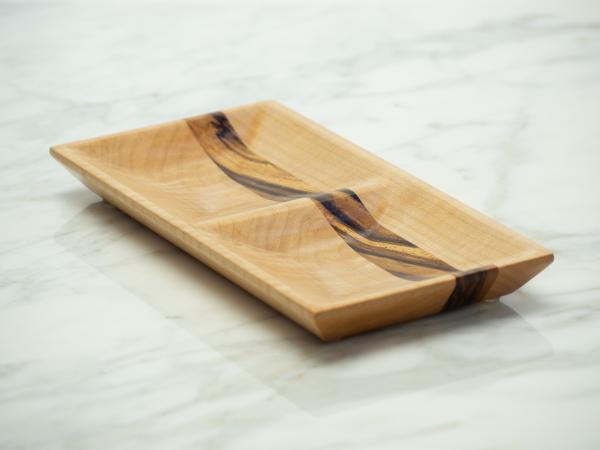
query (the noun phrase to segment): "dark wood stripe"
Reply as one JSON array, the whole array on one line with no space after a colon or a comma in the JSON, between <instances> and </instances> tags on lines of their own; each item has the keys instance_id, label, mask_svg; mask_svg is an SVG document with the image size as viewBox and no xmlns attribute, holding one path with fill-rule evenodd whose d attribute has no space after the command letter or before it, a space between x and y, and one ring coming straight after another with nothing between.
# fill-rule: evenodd
<instances>
[{"instance_id":1,"label":"dark wood stripe","mask_svg":"<svg viewBox=\"0 0 600 450\"><path fill-rule=\"evenodd\" d=\"M447 311L459 308L483 300L485 295L490 289L497 277L498 273L498 267L491 265L482 267L469 271L460 271L454 274L456 278L456 284L454 289L447 301L443 310Z\"/></svg>"},{"instance_id":2,"label":"dark wood stripe","mask_svg":"<svg viewBox=\"0 0 600 450\"><path fill-rule=\"evenodd\" d=\"M355 192L347 190L340 190L332 193L324 193L311 197L315 202L331 226L348 245L367 259L396 276L410 280L423 279L457 270L431 254L389 230L378 223L368 211Z\"/></svg>"},{"instance_id":3,"label":"dark wood stripe","mask_svg":"<svg viewBox=\"0 0 600 450\"><path fill-rule=\"evenodd\" d=\"M349 189L342 189L332 192L322 192L253 152L245 145L223 112L217 112L212 114L188 119L187 123L197 141L211 159L228 177L263 197L275 201L287 201L304 197L312 200L335 231L351 248L366 259L395 276L408 280L421 280L450 273L456 278L456 285L443 310L449 310L482 300L496 278L498 270L495 266L484 267L469 271L460 271L378 223L369 212L355 192Z\"/></svg>"}]
</instances>

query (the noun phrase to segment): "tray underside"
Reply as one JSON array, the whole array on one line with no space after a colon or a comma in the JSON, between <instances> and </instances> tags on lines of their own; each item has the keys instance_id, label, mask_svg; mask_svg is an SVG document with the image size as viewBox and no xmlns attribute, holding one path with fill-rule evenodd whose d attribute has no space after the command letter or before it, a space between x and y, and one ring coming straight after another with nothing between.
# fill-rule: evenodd
<instances>
[{"instance_id":1,"label":"tray underside","mask_svg":"<svg viewBox=\"0 0 600 450\"><path fill-rule=\"evenodd\" d=\"M326 341L394 323L430 315L513 292L548 265L554 256L546 249L476 212L421 181L274 102L264 102L113 135L52 147L51 153L95 192L167 239L232 280Z\"/></svg>"}]
</instances>

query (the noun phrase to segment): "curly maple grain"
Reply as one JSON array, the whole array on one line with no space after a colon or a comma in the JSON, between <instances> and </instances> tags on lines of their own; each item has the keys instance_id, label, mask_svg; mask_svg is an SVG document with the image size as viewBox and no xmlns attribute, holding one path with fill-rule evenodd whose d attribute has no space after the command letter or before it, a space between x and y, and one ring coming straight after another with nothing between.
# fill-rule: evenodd
<instances>
[{"instance_id":1,"label":"curly maple grain","mask_svg":"<svg viewBox=\"0 0 600 450\"><path fill-rule=\"evenodd\" d=\"M550 252L275 102L261 103L100 138L53 147L50 152L94 191L139 221L216 270L323 339L330 340L387 325L426 316L506 294L515 290L553 261Z\"/></svg>"},{"instance_id":2,"label":"curly maple grain","mask_svg":"<svg viewBox=\"0 0 600 450\"><path fill-rule=\"evenodd\" d=\"M497 274L497 268L492 265L466 272L460 271L379 224L368 211L357 194L350 189L344 188L331 192L321 192L293 175L252 152L243 142L223 112L219 112L186 120L200 146L220 169L233 180L267 198L278 201L288 201L304 197L312 200L338 235L357 253L393 275L408 280L422 280L451 272L457 279L454 289L450 295L444 309L449 310L479 301L485 296Z\"/></svg>"}]
</instances>

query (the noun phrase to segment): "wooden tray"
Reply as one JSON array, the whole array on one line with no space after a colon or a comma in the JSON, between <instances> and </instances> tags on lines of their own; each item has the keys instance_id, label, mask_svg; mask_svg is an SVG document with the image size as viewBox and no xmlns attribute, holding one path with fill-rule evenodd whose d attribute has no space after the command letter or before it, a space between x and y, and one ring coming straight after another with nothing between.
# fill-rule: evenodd
<instances>
[{"instance_id":1,"label":"wooden tray","mask_svg":"<svg viewBox=\"0 0 600 450\"><path fill-rule=\"evenodd\" d=\"M81 179L84 184L134 218L227 277L326 341L382 326L442 312L514 291L552 262L554 256L544 248L472 210L434 188L274 102L264 102L113 135L51 147L51 154Z\"/></svg>"}]
</instances>

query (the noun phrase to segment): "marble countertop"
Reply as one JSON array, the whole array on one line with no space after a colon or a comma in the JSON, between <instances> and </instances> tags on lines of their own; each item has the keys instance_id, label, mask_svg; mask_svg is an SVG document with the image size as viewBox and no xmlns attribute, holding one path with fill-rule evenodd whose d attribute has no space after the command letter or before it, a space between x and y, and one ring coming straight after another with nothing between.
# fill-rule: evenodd
<instances>
[{"instance_id":1,"label":"marble countertop","mask_svg":"<svg viewBox=\"0 0 600 450\"><path fill-rule=\"evenodd\" d=\"M109 3L19 2L0 3L0 203L0 449L153 449L338 449L342 448L587 449L600 448L600 7L597 1L425 1L295 4L160 2ZM553 250L556 262L519 291L501 300L326 345L121 213L84 188L47 154L51 145L198 114L263 99L278 100Z\"/></svg>"}]
</instances>

